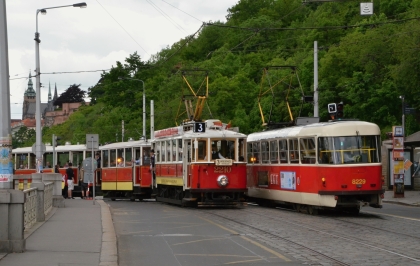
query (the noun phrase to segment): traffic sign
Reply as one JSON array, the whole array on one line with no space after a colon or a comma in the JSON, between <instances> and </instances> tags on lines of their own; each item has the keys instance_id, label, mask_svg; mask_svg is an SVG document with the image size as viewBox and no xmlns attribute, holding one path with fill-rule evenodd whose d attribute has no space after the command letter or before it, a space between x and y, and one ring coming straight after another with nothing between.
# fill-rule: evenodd
<instances>
[{"instance_id":1,"label":"traffic sign","mask_svg":"<svg viewBox=\"0 0 420 266\"><path fill-rule=\"evenodd\" d=\"M330 114L335 113L337 112L337 108L336 103L332 103L328 104L328 111Z\"/></svg>"},{"instance_id":2,"label":"traffic sign","mask_svg":"<svg viewBox=\"0 0 420 266\"><path fill-rule=\"evenodd\" d=\"M41 142L41 154L44 154L46 152L46 148L45 144ZM36 155L36 144L35 142L32 146L32 153Z\"/></svg>"},{"instance_id":3,"label":"traffic sign","mask_svg":"<svg viewBox=\"0 0 420 266\"><path fill-rule=\"evenodd\" d=\"M414 108L412 108L405 106L404 110L404 114L414 114L416 113L416 109Z\"/></svg>"}]
</instances>

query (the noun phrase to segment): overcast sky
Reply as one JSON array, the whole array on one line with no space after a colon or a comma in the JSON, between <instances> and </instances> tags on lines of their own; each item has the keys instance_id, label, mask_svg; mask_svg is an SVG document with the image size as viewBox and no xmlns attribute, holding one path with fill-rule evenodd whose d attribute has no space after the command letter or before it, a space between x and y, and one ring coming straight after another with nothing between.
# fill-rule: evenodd
<instances>
[{"instance_id":1,"label":"overcast sky","mask_svg":"<svg viewBox=\"0 0 420 266\"><path fill-rule=\"evenodd\" d=\"M80 8L68 7L48 10L46 15L38 14L38 30L41 40L40 47L41 91L41 102L47 102L48 96L49 82L53 94L56 83L59 96L72 84L81 84L81 89L86 91L90 87L95 85L100 78L100 72L94 72L63 74L46 74L54 72L78 72L110 69L118 61L123 62L125 58L137 51L143 60L148 59L162 49L197 31L203 22L214 21L226 21L227 9L236 4L239 0L86 0L87 8ZM22 119L22 110L23 94L27 87L29 72L34 76L35 62L35 44L34 37L36 29L36 11L43 8L70 5L82 1L60 0L6 0L8 32L10 88L11 100L11 119ZM32 79L35 91L35 78Z\"/></svg>"}]
</instances>

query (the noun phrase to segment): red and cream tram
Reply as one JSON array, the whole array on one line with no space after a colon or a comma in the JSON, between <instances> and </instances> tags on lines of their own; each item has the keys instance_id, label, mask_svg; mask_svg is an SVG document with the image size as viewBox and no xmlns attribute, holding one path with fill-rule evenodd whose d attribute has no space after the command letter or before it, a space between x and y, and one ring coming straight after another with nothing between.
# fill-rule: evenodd
<instances>
[{"instance_id":1,"label":"red and cream tram","mask_svg":"<svg viewBox=\"0 0 420 266\"><path fill-rule=\"evenodd\" d=\"M150 156L151 142L143 140L139 140L137 141L132 141L115 143L104 145L99 147L101 154L101 167L99 171L101 179L101 189L104 195L114 200L118 198L127 198L133 201L137 199L141 200L147 198L151 198L152 190L152 180L150 166Z\"/></svg>"},{"instance_id":2,"label":"red and cream tram","mask_svg":"<svg viewBox=\"0 0 420 266\"><path fill-rule=\"evenodd\" d=\"M296 210L307 212L311 214L315 213L320 209L338 209L358 213L361 206L368 205L375 208L381 208L384 191L382 187L383 181L382 175L381 156L380 128L375 124L358 121L336 121L283 128L250 134L247 139L248 187L247 195L258 203L281 204L292 205Z\"/></svg>"},{"instance_id":3,"label":"red and cream tram","mask_svg":"<svg viewBox=\"0 0 420 266\"><path fill-rule=\"evenodd\" d=\"M207 120L203 122L187 122L180 126L156 131L152 140L155 153L155 171L156 179L155 184L157 201L172 203L181 205L202 206L215 206L242 205L244 200L244 194L247 190L246 185L246 164L245 159L246 135L230 130L219 120Z\"/></svg>"},{"instance_id":4,"label":"red and cream tram","mask_svg":"<svg viewBox=\"0 0 420 266\"><path fill-rule=\"evenodd\" d=\"M85 158L91 157L91 150L86 149L86 144L77 144L73 145L67 142L65 145L61 145L54 148L52 145L46 145L45 151L43 155L43 172L45 173L54 172L54 160L59 166L59 172L63 175L65 175L68 162L72 162L73 166L72 167L75 175L78 179L80 178L79 167ZM36 160L36 156L32 151L32 147L23 147L14 149L13 148L12 155L13 153L15 174L29 174L36 173L36 168L35 164ZM80 194L81 189L77 181L76 182L74 191L76 194ZM99 187L100 183L98 181L96 189L99 193ZM49 164L49 169L46 165Z\"/></svg>"}]
</instances>

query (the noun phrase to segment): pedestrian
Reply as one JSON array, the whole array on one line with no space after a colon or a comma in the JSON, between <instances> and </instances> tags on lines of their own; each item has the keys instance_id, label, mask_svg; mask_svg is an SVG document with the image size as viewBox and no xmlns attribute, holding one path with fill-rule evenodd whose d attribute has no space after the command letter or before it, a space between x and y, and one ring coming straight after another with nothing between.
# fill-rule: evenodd
<instances>
[{"instance_id":1,"label":"pedestrian","mask_svg":"<svg viewBox=\"0 0 420 266\"><path fill-rule=\"evenodd\" d=\"M48 161L47 160L45 168L48 169L46 168L51 168L50 162Z\"/></svg>"},{"instance_id":2,"label":"pedestrian","mask_svg":"<svg viewBox=\"0 0 420 266\"><path fill-rule=\"evenodd\" d=\"M95 183L99 182L100 185L101 181L101 156L99 152L97 153L96 154L96 160L97 166L95 172L96 170L96 178Z\"/></svg>"},{"instance_id":3,"label":"pedestrian","mask_svg":"<svg viewBox=\"0 0 420 266\"><path fill-rule=\"evenodd\" d=\"M72 168L72 162L68 163L68 168L66 170L67 179L68 189L68 198L70 199L74 199L72 193L74 189L74 172Z\"/></svg>"},{"instance_id":4,"label":"pedestrian","mask_svg":"<svg viewBox=\"0 0 420 266\"><path fill-rule=\"evenodd\" d=\"M150 167L153 179L153 183L155 183L155 158L154 149L151 149L150 152Z\"/></svg>"},{"instance_id":5,"label":"pedestrian","mask_svg":"<svg viewBox=\"0 0 420 266\"><path fill-rule=\"evenodd\" d=\"M54 169L54 173L60 173L59 170L59 165L57 165L59 164L55 165Z\"/></svg>"},{"instance_id":6,"label":"pedestrian","mask_svg":"<svg viewBox=\"0 0 420 266\"><path fill-rule=\"evenodd\" d=\"M84 174L84 169L82 168L80 172L81 172L80 177L79 185L81 186L81 190L82 198L83 199L87 198L88 195L87 194L88 185L85 181Z\"/></svg>"}]
</instances>

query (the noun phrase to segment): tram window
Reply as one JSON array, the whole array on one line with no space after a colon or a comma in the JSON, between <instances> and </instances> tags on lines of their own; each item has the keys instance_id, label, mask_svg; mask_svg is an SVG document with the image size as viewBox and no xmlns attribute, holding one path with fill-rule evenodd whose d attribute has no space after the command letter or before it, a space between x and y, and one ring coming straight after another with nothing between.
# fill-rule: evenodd
<instances>
[{"instance_id":1,"label":"tram window","mask_svg":"<svg viewBox=\"0 0 420 266\"><path fill-rule=\"evenodd\" d=\"M187 155L187 161L190 162L191 162L191 148L192 150L191 140L189 139L187 140L185 140L185 144L187 153L186 157Z\"/></svg>"},{"instance_id":2,"label":"tram window","mask_svg":"<svg viewBox=\"0 0 420 266\"><path fill-rule=\"evenodd\" d=\"M259 163L260 161L260 143L258 142L254 142L253 144L252 142L252 146L254 161L254 163Z\"/></svg>"},{"instance_id":3,"label":"tram window","mask_svg":"<svg viewBox=\"0 0 420 266\"><path fill-rule=\"evenodd\" d=\"M270 141L270 162L273 164L277 164L279 163L278 148L278 142L276 141Z\"/></svg>"},{"instance_id":4,"label":"tram window","mask_svg":"<svg viewBox=\"0 0 420 266\"><path fill-rule=\"evenodd\" d=\"M380 148L378 140L380 136L344 136L342 137L320 137L318 142L319 152L321 158L320 163L348 164L359 163L375 163L380 162Z\"/></svg>"},{"instance_id":5,"label":"tram window","mask_svg":"<svg viewBox=\"0 0 420 266\"><path fill-rule=\"evenodd\" d=\"M104 167L108 167L109 165L109 160L108 162L109 157L108 154L108 150L104 150L103 149L102 154L101 158L102 157L101 159L103 168Z\"/></svg>"},{"instance_id":6,"label":"tram window","mask_svg":"<svg viewBox=\"0 0 420 266\"><path fill-rule=\"evenodd\" d=\"M247 145L247 163L252 163L254 162L252 158L253 158L253 154L252 143L248 142Z\"/></svg>"},{"instance_id":7,"label":"tram window","mask_svg":"<svg viewBox=\"0 0 420 266\"><path fill-rule=\"evenodd\" d=\"M161 142L156 142L155 146L154 150L155 148L155 162L158 163L156 162L161 162L160 156Z\"/></svg>"},{"instance_id":8,"label":"tram window","mask_svg":"<svg viewBox=\"0 0 420 266\"><path fill-rule=\"evenodd\" d=\"M69 155L69 153L67 152L60 152L58 153L57 154L57 161L61 168L62 167L68 167Z\"/></svg>"},{"instance_id":9,"label":"tram window","mask_svg":"<svg viewBox=\"0 0 420 266\"><path fill-rule=\"evenodd\" d=\"M76 152L72 152L72 159L73 167L78 166L83 162L83 151L74 151Z\"/></svg>"},{"instance_id":10,"label":"tram window","mask_svg":"<svg viewBox=\"0 0 420 266\"><path fill-rule=\"evenodd\" d=\"M289 142L289 147L290 163L299 163L299 155L298 140L296 139L290 139Z\"/></svg>"},{"instance_id":11,"label":"tram window","mask_svg":"<svg viewBox=\"0 0 420 266\"><path fill-rule=\"evenodd\" d=\"M27 169L27 158L26 154L18 154L15 156L16 160L16 164L15 168L20 169Z\"/></svg>"},{"instance_id":12,"label":"tram window","mask_svg":"<svg viewBox=\"0 0 420 266\"><path fill-rule=\"evenodd\" d=\"M142 165L150 165L150 152L151 148L147 147L144 147L143 150L143 161ZM140 152L137 148L135 151L136 155L136 158L140 158Z\"/></svg>"},{"instance_id":13,"label":"tram window","mask_svg":"<svg viewBox=\"0 0 420 266\"><path fill-rule=\"evenodd\" d=\"M124 149L117 149L117 166L120 167L124 166L125 164L123 163L125 163L124 159L123 155L124 157Z\"/></svg>"},{"instance_id":14,"label":"tram window","mask_svg":"<svg viewBox=\"0 0 420 266\"><path fill-rule=\"evenodd\" d=\"M160 149L161 153L160 151L161 157L161 162L165 162L166 158L165 154L166 152L166 143L167 142L163 141L161 143L161 151Z\"/></svg>"},{"instance_id":15,"label":"tram window","mask_svg":"<svg viewBox=\"0 0 420 266\"><path fill-rule=\"evenodd\" d=\"M52 168L53 160L53 154L51 153L48 153L44 154L43 158L43 162L45 169L47 165L47 162L49 162L50 166L50 168Z\"/></svg>"},{"instance_id":16,"label":"tram window","mask_svg":"<svg viewBox=\"0 0 420 266\"><path fill-rule=\"evenodd\" d=\"M245 154L245 144L244 146L245 142L244 139L239 139L239 146L238 157L240 162L244 162Z\"/></svg>"},{"instance_id":17,"label":"tram window","mask_svg":"<svg viewBox=\"0 0 420 266\"><path fill-rule=\"evenodd\" d=\"M171 148L172 160L170 160L174 162L177 161L176 155L177 157L176 142L177 144L176 140L172 140L171 143Z\"/></svg>"},{"instance_id":18,"label":"tram window","mask_svg":"<svg viewBox=\"0 0 420 266\"><path fill-rule=\"evenodd\" d=\"M28 169L36 169L36 156L34 154L30 154L29 158L29 162Z\"/></svg>"},{"instance_id":19,"label":"tram window","mask_svg":"<svg viewBox=\"0 0 420 266\"><path fill-rule=\"evenodd\" d=\"M281 139L283 140L279 140L279 144L280 160L281 163L288 163L288 151L287 140Z\"/></svg>"},{"instance_id":20,"label":"tram window","mask_svg":"<svg viewBox=\"0 0 420 266\"><path fill-rule=\"evenodd\" d=\"M131 166L132 164L132 148L125 148L125 153L124 158L126 166Z\"/></svg>"},{"instance_id":21,"label":"tram window","mask_svg":"<svg viewBox=\"0 0 420 266\"><path fill-rule=\"evenodd\" d=\"M182 139L178 139L178 148L177 146L178 152L178 161L182 161L183 160L182 156L183 158L183 150Z\"/></svg>"},{"instance_id":22,"label":"tram window","mask_svg":"<svg viewBox=\"0 0 420 266\"><path fill-rule=\"evenodd\" d=\"M269 143L266 141L262 141L261 144L261 160L263 164L268 164L269 162Z\"/></svg>"},{"instance_id":23,"label":"tram window","mask_svg":"<svg viewBox=\"0 0 420 266\"><path fill-rule=\"evenodd\" d=\"M315 164L316 160L315 143L315 142L314 138L301 138L300 141L301 163L308 164Z\"/></svg>"},{"instance_id":24,"label":"tram window","mask_svg":"<svg viewBox=\"0 0 420 266\"><path fill-rule=\"evenodd\" d=\"M197 150L197 156L195 156L195 149L193 149L193 159L197 158L197 160L206 160L207 156L207 148L206 150L207 144L207 142L208 141L200 139L202 140L197 140L197 145L198 143Z\"/></svg>"},{"instance_id":25,"label":"tram window","mask_svg":"<svg viewBox=\"0 0 420 266\"><path fill-rule=\"evenodd\" d=\"M110 167L116 167L117 163L116 162L116 150L110 150Z\"/></svg>"},{"instance_id":26,"label":"tram window","mask_svg":"<svg viewBox=\"0 0 420 266\"><path fill-rule=\"evenodd\" d=\"M166 141L166 161L169 162L172 160L171 152L172 150L171 143L172 145L171 141Z\"/></svg>"}]
</instances>

